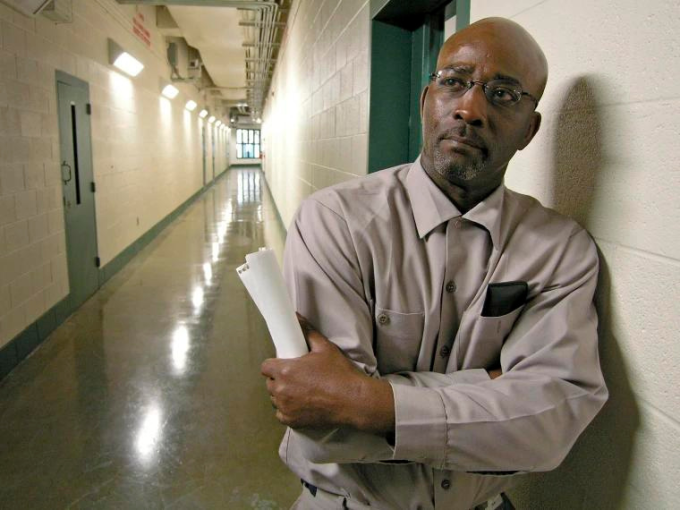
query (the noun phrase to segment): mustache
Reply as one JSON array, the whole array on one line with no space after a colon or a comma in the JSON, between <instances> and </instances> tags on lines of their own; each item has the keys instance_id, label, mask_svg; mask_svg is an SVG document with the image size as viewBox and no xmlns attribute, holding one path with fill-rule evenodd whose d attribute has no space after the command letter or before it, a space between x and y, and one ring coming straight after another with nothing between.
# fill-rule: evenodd
<instances>
[{"instance_id":1,"label":"mustache","mask_svg":"<svg viewBox=\"0 0 680 510\"><path fill-rule=\"evenodd\" d=\"M438 136L439 140L451 138L462 138L481 149L485 154L487 151L487 146L484 140L468 126L464 125L460 125L446 130Z\"/></svg>"}]
</instances>

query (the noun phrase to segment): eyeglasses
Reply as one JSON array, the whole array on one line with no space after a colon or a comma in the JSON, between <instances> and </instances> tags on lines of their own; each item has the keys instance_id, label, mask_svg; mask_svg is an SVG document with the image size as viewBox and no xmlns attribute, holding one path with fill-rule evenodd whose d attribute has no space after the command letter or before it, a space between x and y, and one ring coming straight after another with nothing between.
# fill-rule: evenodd
<instances>
[{"instance_id":1,"label":"eyeglasses","mask_svg":"<svg viewBox=\"0 0 680 510\"><path fill-rule=\"evenodd\" d=\"M519 85L505 80L494 80L486 82L472 80L468 80L452 69L443 69L429 75L431 80L436 83L437 87L447 93L452 97L461 97L475 85L481 86L488 101L493 104L499 106L507 107L515 105L520 102L523 96L527 96L538 105L538 100L532 95L522 90Z\"/></svg>"}]
</instances>

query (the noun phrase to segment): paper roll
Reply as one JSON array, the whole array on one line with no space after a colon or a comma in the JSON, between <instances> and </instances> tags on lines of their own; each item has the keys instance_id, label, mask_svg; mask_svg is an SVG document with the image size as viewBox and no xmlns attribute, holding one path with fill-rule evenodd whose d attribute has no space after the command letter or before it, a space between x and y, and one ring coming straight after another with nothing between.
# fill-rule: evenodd
<instances>
[{"instance_id":1,"label":"paper roll","mask_svg":"<svg viewBox=\"0 0 680 510\"><path fill-rule=\"evenodd\" d=\"M276 349L278 358L293 358L301 356L309 351L289 296L279 267L273 251L269 249L260 249L260 251L246 255L246 263L236 269L242 281L265 320Z\"/></svg>"}]
</instances>

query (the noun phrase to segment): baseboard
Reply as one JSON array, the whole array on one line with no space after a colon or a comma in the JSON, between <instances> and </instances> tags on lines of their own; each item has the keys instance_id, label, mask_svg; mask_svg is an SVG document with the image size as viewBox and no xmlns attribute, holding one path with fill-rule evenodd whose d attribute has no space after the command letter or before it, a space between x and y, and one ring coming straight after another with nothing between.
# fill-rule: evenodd
<instances>
[{"instance_id":1,"label":"baseboard","mask_svg":"<svg viewBox=\"0 0 680 510\"><path fill-rule=\"evenodd\" d=\"M16 336L0 349L0 381L25 359L60 325L78 308L71 306L68 295ZM195 201L210 188L227 172L228 168L215 177L213 181L193 194L179 206L146 232L99 270L99 289L131 261L133 257L137 254L152 241L174 220L180 215Z\"/></svg>"}]
</instances>

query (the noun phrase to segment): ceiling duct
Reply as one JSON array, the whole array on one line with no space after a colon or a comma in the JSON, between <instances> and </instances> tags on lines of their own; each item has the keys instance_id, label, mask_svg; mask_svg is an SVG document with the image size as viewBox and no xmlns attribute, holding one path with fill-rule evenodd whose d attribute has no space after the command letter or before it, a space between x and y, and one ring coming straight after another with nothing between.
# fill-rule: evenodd
<instances>
[{"instance_id":1,"label":"ceiling duct","mask_svg":"<svg viewBox=\"0 0 680 510\"><path fill-rule=\"evenodd\" d=\"M0 2L29 17L35 17L53 0L0 0Z\"/></svg>"},{"instance_id":2,"label":"ceiling duct","mask_svg":"<svg viewBox=\"0 0 680 510\"><path fill-rule=\"evenodd\" d=\"M253 119L261 116L270 85L274 67L279 55L282 40L292 0L115 0L120 4L159 6L160 10L168 12L159 13L158 22L160 30L177 34L178 29L182 33L183 23L178 12L179 8L222 7L237 9L241 16L240 24L245 35L243 46L245 54L245 84L246 96L242 101L247 102ZM204 53L207 70L215 65L219 70L219 64L211 64L214 59L214 49L209 41L199 42L200 37L195 34L186 33L181 34ZM189 59L184 77L188 78L199 71L199 64L193 59ZM238 99L234 95L237 88L232 81L229 87L217 87L232 99ZM169 20L174 16L177 22Z\"/></svg>"},{"instance_id":3,"label":"ceiling duct","mask_svg":"<svg viewBox=\"0 0 680 510\"><path fill-rule=\"evenodd\" d=\"M54 0L45 6L41 13L41 15L58 24L73 23L73 9L72 0Z\"/></svg>"},{"instance_id":4,"label":"ceiling duct","mask_svg":"<svg viewBox=\"0 0 680 510\"><path fill-rule=\"evenodd\" d=\"M166 40L168 44L167 51L167 59L172 71L171 78L173 82L193 82L200 79L202 75L202 64L199 51L194 48L190 47L183 38L175 37L168 37Z\"/></svg>"}]
</instances>

